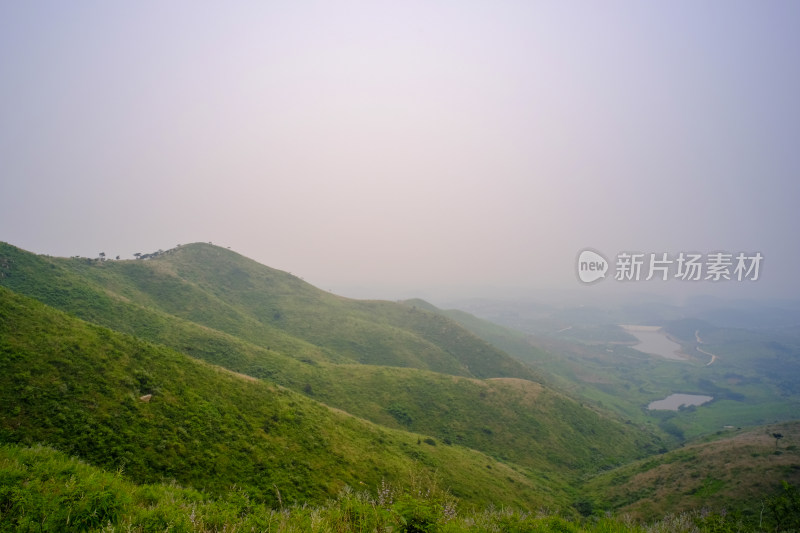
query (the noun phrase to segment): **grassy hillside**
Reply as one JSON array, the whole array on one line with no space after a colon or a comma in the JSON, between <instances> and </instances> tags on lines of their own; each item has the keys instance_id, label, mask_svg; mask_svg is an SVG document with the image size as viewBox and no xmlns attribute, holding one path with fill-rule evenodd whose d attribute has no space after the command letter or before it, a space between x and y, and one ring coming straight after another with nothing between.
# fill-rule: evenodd
<instances>
[{"instance_id":1,"label":"grassy hillside","mask_svg":"<svg viewBox=\"0 0 800 533\"><path fill-rule=\"evenodd\" d=\"M437 472L455 495L469 502L550 503L566 497L531 482L523 473L466 448L425 441L428 437L384 428L329 408L290 391L188 358L182 354L81 321L0 287L0 441L28 445L44 442L112 471L121 468L134 481L147 483L173 479L183 484L218 495L235 484L252 496L277 506L278 490L285 502L320 501L337 493L346 484L375 486L383 480L398 484L416 468Z\"/></svg>"},{"instance_id":2,"label":"grassy hillside","mask_svg":"<svg viewBox=\"0 0 800 533\"><path fill-rule=\"evenodd\" d=\"M539 347L531 339L531 335L498 324L457 309L440 309L429 303L418 299L414 299L403 302L407 305L417 306L447 317L498 348L533 367L537 374L537 381L555 386L559 390L572 388L573 383L562 376L560 372L552 370L562 368L559 354L553 354Z\"/></svg>"},{"instance_id":3,"label":"grassy hillside","mask_svg":"<svg viewBox=\"0 0 800 533\"><path fill-rule=\"evenodd\" d=\"M557 472L558 483L586 472L614 466L657 449L650 434L583 407L564 396L530 382L503 380L483 382L470 378L459 379L425 370L431 357L444 353L456 373L531 377L533 372L446 318L419 306L349 300L320 291L292 276L260 265L229 251L203 244L185 246L151 260L108 262L40 257L5 245L0 256L1 283L94 322L171 348L237 372L271 381L378 424L427 434L441 441L460 444L545 472ZM352 363L352 345L380 354L365 359L396 360L405 369ZM277 328L285 323L306 321L312 326L314 345L306 333L302 339Z\"/></svg>"},{"instance_id":4,"label":"grassy hillside","mask_svg":"<svg viewBox=\"0 0 800 533\"><path fill-rule=\"evenodd\" d=\"M659 431L656 420L649 416L644 407L651 401L669 393L667 388L657 392L655 388L643 387L648 381L639 378L650 371L657 379L661 377L659 362L643 358L641 353L618 344L627 340L636 341L631 337L615 329L595 327L569 328L579 330L581 336L585 330L591 330L591 339L587 343L574 341L568 342L552 336L535 336L500 325L456 309L443 310L421 300L411 300L407 304L422 305L457 322L477 335L520 360L534 367L540 377L539 381L551 388L623 419L654 432L658 432L668 442L675 439L668 431ZM563 323L555 323L555 328L564 328ZM613 350L613 355L609 356L609 345ZM634 370L637 374L635 378L630 378ZM681 379L687 379L687 375L683 374Z\"/></svg>"},{"instance_id":5,"label":"grassy hillside","mask_svg":"<svg viewBox=\"0 0 800 533\"><path fill-rule=\"evenodd\" d=\"M465 507L434 479L414 474L404 489L384 483L373 489L344 487L336 497L316 505L283 505L276 509L254 500L237 486L215 498L173 484L134 484L119 473L107 472L47 447L37 446L29 448L5 445L0 447L0 531L118 531L145 532L279 531L284 532L445 531L449 532L484 531L582 533L714 532L796 531L800 524L800 491L789 485L780 493L762 500L758 515L746 517L733 510L697 510L663 517L652 523L637 522L628 515L613 516L565 517L551 511L491 507L480 509Z\"/></svg>"},{"instance_id":6,"label":"grassy hillside","mask_svg":"<svg viewBox=\"0 0 800 533\"><path fill-rule=\"evenodd\" d=\"M790 326L747 330L717 327L703 320L686 318L663 322L663 330L676 342L680 343L687 359L676 362L644 353L632 348L638 341L613 323L601 323L612 319L623 320L622 316L603 317L592 316L593 323L581 323L582 309L562 313L561 321L550 323L542 318L537 326L550 325L550 332L531 335L501 327L460 311L439 311L512 355L534 364L544 377L542 381L558 390L615 413L637 424L661 430L665 438L677 443L713 433L726 426L754 426L795 419L800 410L800 327ZM692 407L678 411L648 410L648 405L673 393L700 394L713 396L713 401L700 407Z\"/></svg>"},{"instance_id":7,"label":"grassy hillside","mask_svg":"<svg viewBox=\"0 0 800 533\"><path fill-rule=\"evenodd\" d=\"M533 377L530 370L453 322L431 313L404 307L391 302L351 300L322 291L289 274L272 269L227 250L203 244L180 247L164 259L179 277L213 291L217 297L236 308L243 309L262 323L271 325L314 344L332 349L338 354L360 363L393 366L406 366L471 377Z\"/></svg>"},{"instance_id":8,"label":"grassy hillside","mask_svg":"<svg viewBox=\"0 0 800 533\"><path fill-rule=\"evenodd\" d=\"M760 440L758 449L716 440L626 465L630 460L664 449L660 442L638 425L643 413L624 423L537 382L537 373L500 350L534 361L553 356L532 347L526 337L459 313L444 313L421 301L398 303L349 300L320 291L298 279L211 245L188 245L147 260L110 262L42 257L0 243L0 286L0 311L0 443L11 443L0 477L0 527L8 515L20 520L18 498L50 493L47 476L20 483L35 461L53 465L66 460L51 450L30 447L42 443L85 460L105 471L82 466L64 467L98 496L88 502L76 496L74 511L108 504L109 520L131 525L171 518L182 525L198 510L208 523L289 530L330 515L332 529L351 530L335 521L355 510L372 518L403 530L404 513L427 508L416 481L426 478L449 490L435 503L438 525L447 526L450 497L464 510L482 505L558 508L569 514L620 508L654 520L669 511L712 505L747 507L748 497L771 498L783 478L797 484L796 426L785 426L776 451ZM490 511L462 516L459 528L485 521L485 530L580 530L559 518ZM374 496L355 496L344 487L378 491L386 483L399 495L417 494L399 506L378 506ZM710 331L703 341L734 361L737 338ZM613 354L639 360L629 371L655 373L662 367L622 346ZM647 380L628 396L628 407L657 392ZM698 408L678 413L708 434ZM281 514L279 524L272 509L298 503L319 505ZM91 480L105 479L123 471L117 490ZM712 383L718 395L729 389L731 376ZM602 531L628 531L628 526L611 519ZM43 506L65 504L58 496L42 496ZM597 367L578 368L578 358L569 363L584 378ZM676 371L717 372L717 367L697 366ZM607 353L587 343L587 358ZM770 349L790 353L792 344L788 341ZM591 390L603 390L598 372ZM46 511L34 520L40 524L48 520ZM175 481L187 489L166 486ZM203 530L192 523L185 530Z\"/></svg>"},{"instance_id":9,"label":"grassy hillside","mask_svg":"<svg viewBox=\"0 0 800 533\"><path fill-rule=\"evenodd\" d=\"M0 280L5 286L87 319L102 320L106 310L115 306L114 300L130 302L221 331L265 348L280 347L293 354L298 347L303 357L370 364L411 367L470 377L534 377L530 369L456 324L439 315L387 302L357 301L326 293L287 273L272 269L228 250L206 244L198 243L176 248L149 260L104 262L82 259L47 258L27 253L8 245L0 246L0 266L4 275Z\"/></svg>"},{"instance_id":10,"label":"grassy hillside","mask_svg":"<svg viewBox=\"0 0 800 533\"><path fill-rule=\"evenodd\" d=\"M324 366L308 378L308 395L327 403L332 403L349 412L384 425L429 434L446 443L456 443L480 450L498 458L533 468L538 472L551 473L551 479L572 479L586 473L609 468L658 450L662 446L650 434L602 415L551 389L530 381L512 378L497 378L482 380L450 376L412 369L351 365Z\"/></svg>"},{"instance_id":11,"label":"grassy hillside","mask_svg":"<svg viewBox=\"0 0 800 533\"><path fill-rule=\"evenodd\" d=\"M552 511L489 507L480 509L465 506L434 479L414 472L404 488L382 482L378 487L343 487L335 497L315 505L283 505L273 508L250 497L248 493L235 486L215 498L174 483L138 484L130 482L120 471L110 473L47 447L37 446L26 448L4 444L0 449L0 531L167 531L186 532L225 531L340 532L387 531L445 531L455 533L465 531L529 531L565 533L639 533L691 531L696 533L794 531L800 528L800 490L788 484L780 492L759 499L758 514L746 514L737 509L701 509L661 517L648 523L633 519L630 514L578 517L574 514L566 517Z\"/></svg>"},{"instance_id":12,"label":"grassy hillside","mask_svg":"<svg viewBox=\"0 0 800 533\"><path fill-rule=\"evenodd\" d=\"M628 513L644 519L654 519L668 512L679 512L706 506L712 509L736 509L746 516L758 516L767 497L780 489L783 480L796 486L800 483L800 422L791 422L753 429L722 432L702 442L695 443L659 456L636 462L598 476L587 483L585 489L599 507ZM773 438L773 434L783 435L780 439Z\"/></svg>"}]
</instances>

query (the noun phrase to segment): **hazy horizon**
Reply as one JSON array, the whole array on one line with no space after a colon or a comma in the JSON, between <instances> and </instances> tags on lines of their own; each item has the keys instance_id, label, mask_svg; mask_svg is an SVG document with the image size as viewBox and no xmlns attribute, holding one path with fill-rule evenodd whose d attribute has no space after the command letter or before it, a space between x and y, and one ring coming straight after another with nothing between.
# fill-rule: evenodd
<instances>
[{"instance_id":1,"label":"hazy horizon","mask_svg":"<svg viewBox=\"0 0 800 533\"><path fill-rule=\"evenodd\" d=\"M271 267L288 271L321 288L349 296L393 298L450 293L466 297L551 290L584 291L587 295L654 293L676 298L705 293L734 298L800 298L797 202L800 198L800 32L800 4L788 1L644 4L620 1L602 4L584 2L228 3L10 3L0 6L0 178L2 182L0 240L41 254L124 257L199 241L222 245ZM588 247L612 259L620 252L763 254L759 281L581 282L575 274L577 254Z\"/></svg>"}]
</instances>

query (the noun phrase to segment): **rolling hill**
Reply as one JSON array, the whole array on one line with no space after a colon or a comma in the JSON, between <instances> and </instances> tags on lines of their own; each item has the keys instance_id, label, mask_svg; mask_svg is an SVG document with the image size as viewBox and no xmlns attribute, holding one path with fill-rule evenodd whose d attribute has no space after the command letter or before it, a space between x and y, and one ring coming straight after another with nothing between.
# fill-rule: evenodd
<instances>
[{"instance_id":1,"label":"rolling hill","mask_svg":"<svg viewBox=\"0 0 800 533\"><path fill-rule=\"evenodd\" d=\"M122 261L52 258L34 255L6 244L0 248L1 284L84 319L162 345L240 373L270 381L381 425L424 433L446 442L457 443L544 472L555 472L553 479L562 480L617 465L659 449L661 445L648 433L589 408L549 388L539 385L535 371L442 315L419 306L389 302L352 300L326 293L289 274L266 267L225 249L201 243L183 246L147 260ZM522 381L530 384L522 389L536 390L537 402L519 388Z\"/></svg>"},{"instance_id":2,"label":"rolling hill","mask_svg":"<svg viewBox=\"0 0 800 533\"><path fill-rule=\"evenodd\" d=\"M551 502L557 499L548 487L538 486L518 470L464 447L439 445L423 436L382 427L321 404L289 390L189 358L182 354L80 320L0 287L0 441L28 446L43 442L111 471L122 469L129 478L141 484L172 480L212 494L221 494L235 484L260 500L278 506L278 491L285 502L324 501L346 485L375 487L383 480L399 484L416 468L437 471L455 494L467 501Z\"/></svg>"},{"instance_id":3,"label":"rolling hill","mask_svg":"<svg viewBox=\"0 0 800 533\"><path fill-rule=\"evenodd\" d=\"M662 455L667 446L643 421L631 399L617 415L570 390L565 394L560 387L571 382L537 366L559 356L534 347L528 337L457 311L442 311L420 300L397 302L351 300L322 291L287 273L261 265L229 250L201 243L147 255L146 259L118 261L40 256L0 242L0 444L7 443L10 455L28 454L49 462L50 452L29 451L41 444L80 458L107 472L121 471L131 485L125 491L138 494L138 485L178 483L186 489L174 498L230 498L234 487L260 505L276 508L287 502L321 504L349 487L403 486L416 476L435 478L466 506L493 505L587 511L620 509L648 519L701 504L727 505L745 501L747 490L767 496L778 490L783 479L796 483L795 426L785 426L782 455L747 449L744 437L726 435ZM715 472L727 468L713 460L733 454L751 455L726 477ZM777 468L748 468L764 458ZM677 488L669 494L661 485L666 479Z\"/></svg>"},{"instance_id":4,"label":"rolling hill","mask_svg":"<svg viewBox=\"0 0 800 533\"><path fill-rule=\"evenodd\" d=\"M3 285L90 320L111 322L113 314L126 304L165 314L226 333L265 348L280 347L299 358L419 368L469 377L518 377L535 380L535 374L528 368L451 321L435 314L407 308L389 302L352 300L321 291L290 274L272 269L228 250L208 244L196 243L164 252L152 259L135 261L104 261L52 258L33 255L7 245L0 247L0 264Z\"/></svg>"},{"instance_id":5,"label":"rolling hill","mask_svg":"<svg viewBox=\"0 0 800 533\"><path fill-rule=\"evenodd\" d=\"M703 440L659 456L639 461L600 475L587 482L586 489L601 507L631 514L640 518L650 520L672 513L682 512L703 507L714 509L731 509L750 517L757 517L762 510L766 496L774 492L776 484L784 481L796 486L800 484L800 421L747 429L722 431ZM774 434L781 435L780 439L775 439Z\"/></svg>"}]
</instances>

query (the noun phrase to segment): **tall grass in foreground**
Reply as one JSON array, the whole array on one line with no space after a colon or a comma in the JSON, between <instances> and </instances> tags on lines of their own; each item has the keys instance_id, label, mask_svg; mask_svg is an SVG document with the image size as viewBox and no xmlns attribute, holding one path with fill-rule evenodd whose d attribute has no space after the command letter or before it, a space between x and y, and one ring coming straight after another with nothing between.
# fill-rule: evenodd
<instances>
[{"instance_id":1,"label":"tall grass in foreground","mask_svg":"<svg viewBox=\"0 0 800 533\"><path fill-rule=\"evenodd\" d=\"M592 516L581 519L546 510L528 511L500 508L481 509L461 508L456 498L428 477L413 476L403 488L382 483L372 490L345 487L336 498L317 506L282 506L275 509L253 500L247 493L234 486L223 497L212 499L198 491L169 484L136 485L126 480L121 472L109 473L46 447L23 448L4 445L0 450L0 531L87 531L180 532L233 531L302 532L519 532L610 533L625 532L646 533L768 531L800 531L800 491L786 484L782 494L765 500L762 514L748 522L732 513L700 511L670 516L652 524L642 524L626 517Z\"/></svg>"}]
</instances>

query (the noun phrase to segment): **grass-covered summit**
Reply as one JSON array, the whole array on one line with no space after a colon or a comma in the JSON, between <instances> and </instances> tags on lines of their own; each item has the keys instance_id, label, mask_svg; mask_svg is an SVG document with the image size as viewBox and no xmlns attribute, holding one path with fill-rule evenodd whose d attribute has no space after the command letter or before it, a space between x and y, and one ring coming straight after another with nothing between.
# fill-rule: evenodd
<instances>
[{"instance_id":1,"label":"grass-covered summit","mask_svg":"<svg viewBox=\"0 0 800 533\"><path fill-rule=\"evenodd\" d=\"M67 259L36 256L5 244L0 245L0 282L7 287L88 319L113 324L114 314L121 314L125 303L221 331L264 348L279 350L299 359L419 368L455 375L480 378L499 377L536 378L532 370L450 320L433 313L384 301L360 301L337 296L321 290L288 273L267 267L229 250L208 244L196 243L175 248L147 260L101 261L78 258Z\"/></svg>"}]
</instances>

